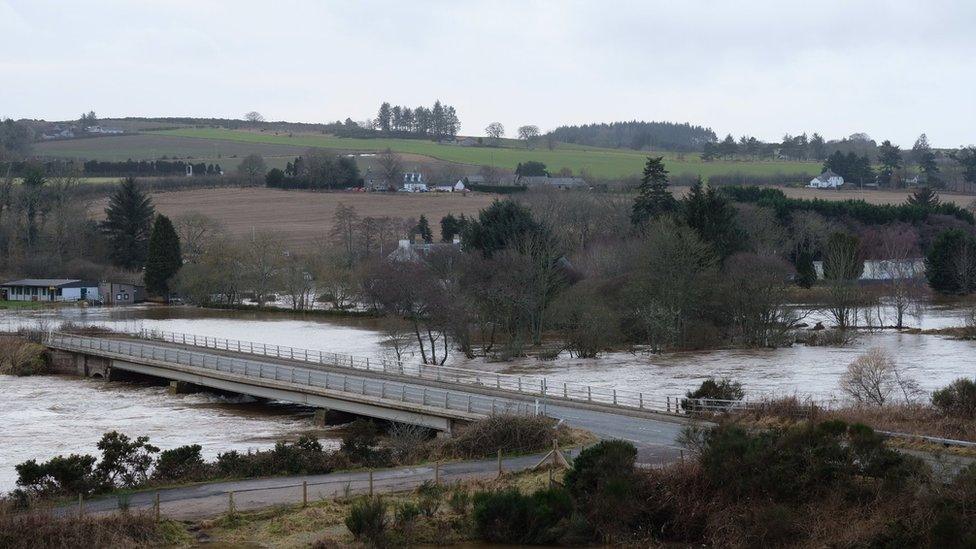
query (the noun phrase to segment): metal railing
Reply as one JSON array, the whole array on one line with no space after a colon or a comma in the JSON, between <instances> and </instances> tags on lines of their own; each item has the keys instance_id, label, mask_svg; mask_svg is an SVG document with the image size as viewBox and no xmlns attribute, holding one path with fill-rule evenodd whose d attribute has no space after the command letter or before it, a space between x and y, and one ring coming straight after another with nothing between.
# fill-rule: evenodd
<instances>
[{"instance_id":1,"label":"metal railing","mask_svg":"<svg viewBox=\"0 0 976 549\"><path fill-rule=\"evenodd\" d=\"M420 364L385 358L370 358L310 349L164 331L144 330L130 335L150 340L298 361L306 363L410 377L420 379L506 391L529 397L606 405L620 408L671 413L680 413L680 397L665 397L648 395L642 392L568 382L553 382L544 377L501 374L448 366Z\"/></svg>"},{"instance_id":2,"label":"metal railing","mask_svg":"<svg viewBox=\"0 0 976 549\"><path fill-rule=\"evenodd\" d=\"M169 348L135 341L82 336L59 333L52 333L46 336L48 344L61 349L109 353L117 356L147 359L199 369L215 371L255 379L281 382L342 393L351 396L351 400L377 403L376 399L387 402L387 406L409 408L417 405L442 410L451 416L478 415L485 416L500 413L525 415L539 413L538 403L411 385L407 382L383 380L307 367L285 365Z\"/></svg>"}]
</instances>

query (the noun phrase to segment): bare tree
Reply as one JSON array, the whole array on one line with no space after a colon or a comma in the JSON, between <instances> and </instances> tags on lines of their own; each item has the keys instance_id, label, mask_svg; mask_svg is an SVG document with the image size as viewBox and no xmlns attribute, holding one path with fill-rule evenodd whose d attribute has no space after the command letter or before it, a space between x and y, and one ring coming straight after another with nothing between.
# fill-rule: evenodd
<instances>
[{"instance_id":1,"label":"bare tree","mask_svg":"<svg viewBox=\"0 0 976 549\"><path fill-rule=\"evenodd\" d=\"M265 120L263 116L259 112L255 111L250 111L245 114L245 120L249 122L256 123L264 122Z\"/></svg>"},{"instance_id":2,"label":"bare tree","mask_svg":"<svg viewBox=\"0 0 976 549\"><path fill-rule=\"evenodd\" d=\"M921 393L917 381L907 376L906 372L898 366L887 352L879 348L873 348L850 364L840 380L840 389L860 405L882 406L899 397L906 402L913 402Z\"/></svg>"},{"instance_id":3,"label":"bare tree","mask_svg":"<svg viewBox=\"0 0 976 549\"><path fill-rule=\"evenodd\" d=\"M883 276L887 297L895 312L895 327L901 329L904 324L904 316L909 315L920 321L923 313L922 300L925 294L925 286L924 267L918 259L921 254L919 249L917 232L911 226L889 226L882 230L880 244L882 257L879 263L880 274Z\"/></svg>"},{"instance_id":4,"label":"bare tree","mask_svg":"<svg viewBox=\"0 0 976 549\"><path fill-rule=\"evenodd\" d=\"M253 186L257 183L260 183L266 172L266 165L262 157L257 154L250 154L243 159L237 169L239 175L247 186Z\"/></svg>"},{"instance_id":5,"label":"bare tree","mask_svg":"<svg viewBox=\"0 0 976 549\"><path fill-rule=\"evenodd\" d=\"M309 258L298 254L288 253L282 264L278 278L280 286L289 297L292 309L298 311L314 308L315 298L315 288L313 280L312 269Z\"/></svg>"},{"instance_id":6,"label":"bare tree","mask_svg":"<svg viewBox=\"0 0 976 549\"><path fill-rule=\"evenodd\" d=\"M76 243L83 231L82 226L87 215L88 205L85 201L80 200L75 192L78 186L81 169L62 165L51 170L48 179L49 210L47 214L50 220L50 234L52 246L52 250L59 261L64 261L73 242Z\"/></svg>"},{"instance_id":7,"label":"bare tree","mask_svg":"<svg viewBox=\"0 0 976 549\"><path fill-rule=\"evenodd\" d=\"M241 263L244 275L244 279L251 290L259 306L263 306L277 284L279 274L287 257L280 235L270 232L256 232L244 245L244 251Z\"/></svg>"},{"instance_id":8,"label":"bare tree","mask_svg":"<svg viewBox=\"0 0 976 549\"><path fill-rule=\"evenodd\" d=\"M339 247L344 254L344 260L347 267L352 267L357 257L357 240L360 218L354 207L339 202L337 205L333 215L333 225L330 234L333 243Z\"/></svg>"},{"instance_id":9,"label":"bare tree","mask_svg":"<svg viewBox=\"0 0 976 549\"><path fill-rule=\"evenodd\" d=\"M191 211L179 215L173 219L180 242L182 256L187 263L195 263L211 246L213 241L224 232L223 227L218 221L197 211Z\"/></svg>"},{"instance_id":10,"label":"bare tree","mask_svg":"<svg viewBox=\"0 0 976 549\"><path fill-rule=\"evenodd\" d=\"M804 319L807 313L801 309L791 305L791 289L786 283L793 270L789 264L777 257L763 256L741 252L728 258L725 265L726 297L730 306L733 339L743 344L760 347L773 347L786 343L783 338Z\"/></svg>"},{"instance_id":11,"label":"bare tree","mask_svg":"<svg viewBox=\"0 0 976 549\"><path fill-rule=\"evenodd\" d=\"M505 133L505 129L503 125L499 122L491 122L485 129L486 135L490 138L496 143L503 137Z\"/></svg>"},{"instance_id":12,"label":"bare tree","mask_svg":"<svg viewBox=\"0 0 976 549\"><path fill-rule=\"evenodd\" d=\"M395 187L400 186L403 180L404 171L402 157L388 148L377 156L377 163L380 175L387 187Z\"/></svg>"},{"instance_id":13,"label":"bare tree","mask_svg":"<svg viewBox=\"0 0 976 549\"><path fill-rule=\"evenodd\" d=\"M382 319L380 326L383 337L382 343L388 347L393 356L398 362L402 362L410 351L414 348L414 336L408 324L403 320L394 316L388 315Z\"/></svg>"},{"instance_id":14,"label":"bare tree","mask_svg":"<svg viewBox=\"0 0 976 549\"><path fill-rule=\"evenodd\" d=\"M525 141L528 148L540 135L540 131L537 125L523 125L517 129L519 139Z\"/></svg>"}]
</instances>

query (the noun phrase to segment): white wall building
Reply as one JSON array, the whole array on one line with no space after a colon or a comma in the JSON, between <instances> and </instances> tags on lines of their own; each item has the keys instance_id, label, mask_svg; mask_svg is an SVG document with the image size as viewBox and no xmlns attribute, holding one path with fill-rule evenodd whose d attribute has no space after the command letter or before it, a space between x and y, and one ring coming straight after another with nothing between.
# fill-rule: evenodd
<instances>
[{"instance_id":1,"label":"white wall building","mask_svg":"<svg viewBox=\"0 0 976 549\"><path fill-rule=\"evenodd\" d=\"M838 188L844 184L844 178L833 172L834 171L828 169L818 176L812 179L808 185L808 188Z\"/></svg>"}]
</instances>

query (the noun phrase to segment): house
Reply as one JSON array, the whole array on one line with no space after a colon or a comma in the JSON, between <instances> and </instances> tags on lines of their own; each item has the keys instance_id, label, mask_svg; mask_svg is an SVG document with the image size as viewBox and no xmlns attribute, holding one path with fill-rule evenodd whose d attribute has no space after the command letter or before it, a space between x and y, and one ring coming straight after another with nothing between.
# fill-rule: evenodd
<instances>
[{"instance_id":1,"label":"house","mask_svg":"<svg viewBox=\"0 0 976 549\"><path fill-rule=\"evenodd\" d=\"M516 183L531 188L548 187L562 189L587 188L587 183L581 177L561 177L539 176L522 176L517 179Z\"/></svg>"},{"instance_id":2,"label":"house","mask_svg":"<svg viewBox=\"0 0 976 549\"><path fill-rule=\"evenodd\" d=\"M455 236L452 242L433 242L429 243L421 241L419 243L408 239L401 239L396 250L390 253L386 258L391 261L402 262L408 261L413 262L422 261L433 253L460 250L460 238Z\"/></svg>"},{"instance_id":3,"label":"house","mask_svg":"<svg viewBox=\"0 0 976 549\"><path fill-rule=\"evenodd\" d=\"M466 190L463 180L460 180L453 185L443 185L435 186L434 189L435 192L462 192Z\"/></svg>"},{"instance_id":4,"label":"house","mask_svg":"<svg viewBox=\"0 0 976 549\"><path fill-rule=\"evenodd\" d=\"M99 301L99 286L98 282L85 281L77 279L21 279L8 282L0 285L0 296L3 300L14 301L45 301L56 302L88 300L89 301Z\"/></svg>"},{"instance_id":5,"label":"house","mask_svg":"<svg viewBox=\"0 0 976 549\"><path fill-rule=\"evenodd\" d=\"M902 260L864 260L863 265L863 270L858 280L866 283L884 281L914 279L924 279L925 273L925 258L914 258ZM814 261L813 265L818 279L825 279L823 261Z\"/></svg>"},{"instance_id":6,"label":"house","mask_svg":"<svg viewBox=\"0 0 976 549\"><path fill-rule=\"evenodd\" d=\"M402 190L406 192L428 192L427 184L424 181L423 173L417 172L408 172L403 174L403 183Z\"/></svg>"},{"instance_id":7,"label":"house","mask_svg":"<svg viewBox=\"0 0 976 549\"><path fill-rule=\"evenodd\" d=\"M810 188L838 188L844 184L844 179L840 176L829 169L828 169L811 180L807 187Z\"/></svg>"},{"instance_id":8,"label":"house","mask_svg":"<svg viewBox=\"0 0 976 549\"><path fill-rule=\"evenodd\" d=\"M110 282L101 282L98 286L100 302L106 305L129 305L140 302L145 301L145 291L143 286L128 283Z\"/></svg>"}]
</instances>

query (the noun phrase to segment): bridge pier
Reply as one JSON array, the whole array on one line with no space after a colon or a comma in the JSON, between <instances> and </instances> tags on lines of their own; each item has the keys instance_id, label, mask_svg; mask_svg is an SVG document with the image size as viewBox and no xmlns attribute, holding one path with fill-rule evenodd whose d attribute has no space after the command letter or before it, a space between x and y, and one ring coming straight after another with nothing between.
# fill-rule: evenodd
<instances>
[{"instance_id":1,"label":"bridge pier","mask_svg":"<svg viewBox=\"0 0 976 549\"><path fill-rule=\"evenodd\" d=\"M206 388L186 381L170 380L169 383L168 390L169 394L177 395L180 394L190 394L207 390Z\"/></svg>"},{"instance_id":2,"label":"bridge pier","mask_svg":"<svg viewBox=\"0 0 976 549\"><path fill-rule=\"evenodd\" d=\"M55 349L51 351L51 368L56 373L74 375L98 379L110 379L112 371L112 359Z\"/></svg>"}]
</instances>

